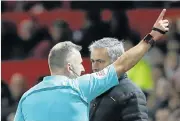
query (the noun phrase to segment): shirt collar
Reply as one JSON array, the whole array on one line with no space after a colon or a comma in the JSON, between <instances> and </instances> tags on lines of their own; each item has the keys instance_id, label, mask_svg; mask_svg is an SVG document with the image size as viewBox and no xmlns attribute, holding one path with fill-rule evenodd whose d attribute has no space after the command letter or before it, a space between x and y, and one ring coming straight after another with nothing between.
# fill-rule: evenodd
<instances>
[{"instance_id":1,"label":"shirt collar","mask_svg":"<svg viewBox=\"0 0 180 121\"><path fill-rule=\"evenodd\" d=\"M121 75L118 80L119 80L119 81L128 77L126 73L125 73Z\"/></svg>"},{"instance_id":2,"label":"shirt collar","mask_svg":"<svg viewBox=\"0 0 180 121\"><path fill-rule=\"evenodd\" d=\"M58 78L59 79L65 80L69 78L68 77L61 75L50 75L52 76L47 76L42 79L45 80L54 80Z\"/></svg>"}]
</instances>

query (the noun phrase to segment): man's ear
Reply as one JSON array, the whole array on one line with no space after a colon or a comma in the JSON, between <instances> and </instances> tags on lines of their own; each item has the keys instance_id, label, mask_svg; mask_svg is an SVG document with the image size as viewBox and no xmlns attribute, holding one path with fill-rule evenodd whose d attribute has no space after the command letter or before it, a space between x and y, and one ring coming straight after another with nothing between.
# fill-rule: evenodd
<instances>
[{"instance_id":1,"label":"man's ear","mask_svg":"<svg viewBox=\"0 0 180 121\"><path fill-rule=\"evenodd\" d=\"M68 72L72 71L72 67L70 63L68 63L66 67L68 71Z\"/></svg>"}]
</instances>

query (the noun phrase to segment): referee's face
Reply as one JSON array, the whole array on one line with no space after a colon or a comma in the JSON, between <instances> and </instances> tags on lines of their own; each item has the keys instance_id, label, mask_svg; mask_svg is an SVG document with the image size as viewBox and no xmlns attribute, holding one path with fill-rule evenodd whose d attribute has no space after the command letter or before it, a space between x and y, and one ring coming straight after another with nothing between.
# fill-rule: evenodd
<instances>
[{"instance_id":1,"label":"referee's face","mask_svg":"<svg viewBox=\"0 0 180 121\"><path fill-rule=\"evenodd\" d=\"M76 77L82 75L80 74L85 72L85 70L82 64L83 61L81 55L79 51L75 51L73 56L72 56L70 61L71 63L71 68L72 74L71 72L71 77Z\"/></svg>"},{"instance_id":2,"label":"referee's face","mask_svg":"<svg viewBox=\"0 0 180 121\"><path fill-rule=\"evenodd\" d=\"M107 49L105 48L96 48L94 49L93 49L90 56L91 60L92 67L92 71L95 72L99 71L103 69L109 65L110 65L110 61L111 63L110 58L108 55Z\"/></svg>"}]
</instances>

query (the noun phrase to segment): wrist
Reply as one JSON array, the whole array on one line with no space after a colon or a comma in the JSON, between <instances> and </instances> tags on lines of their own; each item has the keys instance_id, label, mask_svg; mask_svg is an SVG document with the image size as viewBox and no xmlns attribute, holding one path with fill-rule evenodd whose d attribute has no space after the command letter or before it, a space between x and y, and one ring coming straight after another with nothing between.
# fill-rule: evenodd
<instances>
[{"instance_id":1,"label":"wrist","mask_svg":"<svg viewBox=\"0 0 180 121\"><path fill-rule=\"evenodd\" d=\"M150 33L146 35L143 39L143 41L147 42L146 43L151 45L151 47L153 47L155 43L155 41L152 35Z\"/></svg>"},{"instance_id":2,"label":"wrist","mask_svg":"<svg viewBox=\"0 0 180 121\"><path fill-rule=\"evenodd\" d=\"M152 36L154 41L156 41L160 39L160 37L156 35L159 35L159 32L155 31L152 30L149 34Z\"/></svg>"}]
</instances>

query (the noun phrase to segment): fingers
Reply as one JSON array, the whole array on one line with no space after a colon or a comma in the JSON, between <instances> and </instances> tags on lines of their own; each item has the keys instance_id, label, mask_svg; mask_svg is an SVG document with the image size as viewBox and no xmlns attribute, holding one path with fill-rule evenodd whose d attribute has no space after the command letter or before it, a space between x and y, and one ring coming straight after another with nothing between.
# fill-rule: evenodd
<instances>
[{"instance_id":1,"label":"fingers","mask_svg":"<svg viewBox=\"0 0 180 121\"><path fill-rule=\"evenodd\" d=\"M165 32L168 32L169 30L169 28L165 28Z\"/></svg>"},{"instance_id":2,"label":"fingers","mask_svg":"<svg viewBox=\"0 0 180 121\"><path fill-rule=\"evenodd\" d=\"M164 23L164 26L167 27L168 27L169 24L168 23Z\"/></svg>"},{"instance_id":3,"label":"fingers","mask_svg":"<svg viewBox=\"0 0 180 121\"><path fill-rule=\"evenodd\" d=\"M167 9L163 9L158 18L156 21L158 21L162 20L165 14L166 10Z\"/></svg>"},{"instance_id":4,"label":"fingers","mask_svg":"<svg viewBox=\"0 0 180 121\"><path fill-rule=\"evenodd\" d=\"M167 20L160 20L159 23L160 25L167 26L169 25L169 21Z\"/></svg>"},{"instance_id":5,"label":"fingers","mask_svg":"<svg viewBox=\"0 0 180 121\"><path fill-rule=\"evenodd\" d=\"M161 20L160 22L164 25L162 26L168 27L169 25L169 21L167 20Z\"/></svg>"},{"instance_id":6,"label":"fingers","mask_svg":"<svg viewBox=\"0 0 180 121\"><path fill-rule=\"evenodd\" d=\"M166 19L162 21L165 23L168 23L169 25L169 20Z\"/></svg>"},{"instance_id":7,"label":"fingers","mask_svg":"<svg viewBox=\"0 0 180 121\"><path fill-rule=\"evenodd\" d=\"M167 19L163 20L164 14L165 16L166 9L163 9L156 21L153 27L152 32L154 38L156 39L154 40L157 40L162 37L165 33L169 31L169 21ZM156 32L157 33L153 33L155 30Z\"/></svg>"},{"instance_id":8,"label":"fingers","mask_svg":"<svg viewBox=\"0 0 180 121\"><path fill-rule=\"evenodd\" d=\"M169 26L168 28L169 24L168 20L160 20L159 23L161 27L162 30L167 32L168 30L169 32Z\"/></svg>"}]
</instances>

